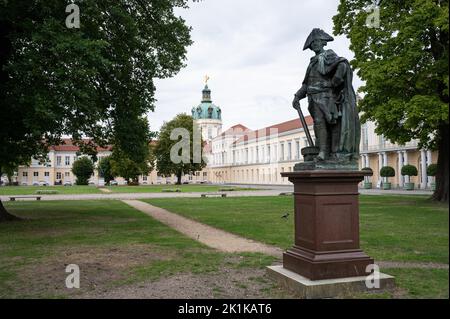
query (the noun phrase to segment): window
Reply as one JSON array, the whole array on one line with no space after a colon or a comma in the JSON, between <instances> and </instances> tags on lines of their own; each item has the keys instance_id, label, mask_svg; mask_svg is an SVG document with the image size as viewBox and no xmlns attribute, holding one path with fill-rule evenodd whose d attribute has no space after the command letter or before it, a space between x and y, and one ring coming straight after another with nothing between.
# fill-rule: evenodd
<instances>
[{"instance_id":1,"label":"window","mask_svg":"<svg viewBox=\"0 0 450 319\"><path fill-rule=\"evenodd\" d=\"M23 172L23 177L27 177L28 176L28 172Z\"/></svg>"},{"instance_id":2,"label":"window","mask_svg":"<svg viewBox=\"0 0 450 319\"><path fill-rule=\"evenodd\" d=\"M147 181L147 176L143 176L142 179L143 181Z\"/></svg>"},{"instance_id":3,"label":"window","mask_svg":"<svg viewBox=\"0 0 450 319\"><path fill-rule=\"evenodd\" d=\"M363 150L368 150L368 131L367 124L364 124L362 128L362 146Z\"/></svg>"},{"instance_id":4,"label":"window","mask_svg":"<svg viewBox=\"0 0 450 319\"><path fill-rule=\"evenodd\" d=\"M56 164L57 166L61 166L61 156L57 156L56 159Z\"/></svg>"},{"instance_id":5,"label":"window","mask_svg":"<svg viewBox=\"0 0 450 319\"><path fill-rule=\"evenodd\" d=\"M296 159L300 159L300 142L298 139L296 142Z\"/></svg>"},{"instance_id":6,"label":"window","mask_svg":"<svg viewBox=\"0 0 450 319\"><path fill-rule=\"evenodd\" d=\"M211 139L212 139L212 129L210 126L208 129L208 138Z\"/></svg>"},{"instance_id":7,"label":"window","mask_svg":"<svg viewBox=\"0 0 450 319\"><path fill-rule=\"evenodd\" d=\"M284 155L285 149L284 144L285 143L281 144L281 149L280 160L283 161L284 159Z\"/></svg>"},{"instance_id":8,"label":"window","mask_svg":"<svg viewBox=\"0 0 450 319\"><path fill-rule=\"evenodd\" d=\"M70 172L65 172L65 177L70 177Z\"/></svg>"},{"instance_id":9,"label":"window","mask_svg":"<svg viewBox=\"0 0 450 319\"><path fill-rule=\"evenodd\" d=\"M49 172L44 172L44 176L47 177L49 177Z\"/></svg>"},{"instance_id":10,"label":"window","mask_svg":"<svg viewBox=\"0 0 450 319\"><path fill-rule=\"evenodd\" d=\"M279 145L275 144L274 157L276 162L278 162L278 157L277 159L278 153L278 146Z\"/></svg>"},{"instance_id":11,"label":"window","mask_svg":"<svg viewBox=\"0 0 450 319\"><path fill-rule=\"evenodd\" d=\"M382 135L380 135L379 138L379 148L385 148L386 144L386 140L384 136Z\"/></svg>"},{"instance_id":12,"label":"window","mask_svg":"<svg viewBox=\"0 0 450 319\"><path fill-rule=\"evenodd\" d=\"M303 144L306 146L310 145L308 143L308 142L307 138L303 138Z\"/></svg>"},{"instance_id":13,"label":"window","mask_svg":"<svg viewBox=\"0 0 450 319\"><path fill-rule=\"evenodd\" d=\"M40 176L39 175L39 172L33 172L33 176L36 177Z\"/></svg>"},{"instance_id":14,"label":"window","mask_svg":"<svg viewBox=\"0 0 450 319\"><path fill-rule=\"evenodd\" d=\"M271 147L269 144L267 147L267 162L270 162L271 156Z\"/></svg>"},{"instance_id":15,"label":"window","mask_svg":"<svg viewBox=\"0 0 450 319\"><path fill-rule=\"evenodd\" d=\"M62 176L61 172L57 172L56 175L56 179L60 180L62 177Z\"/></svg>"},{"instance_id":16,"label":"window","mask_svg":"<svg viewBox=\"0 0 450 319\"><path fill-rule=\"evenodd\" d=\"M65 165L68 166L70 165L70 156L65 156Z\"/></svg>"},{"instance_id":17,"label":"window","mask_svg":"<svg viewBox=\"0 0 450 319\"><path fill-rule=\"evenodd\" d=\"M288 144L288 149L287 160L291 160L292 154L292 144L290 141Z\"/></svg>"}]
</instances>

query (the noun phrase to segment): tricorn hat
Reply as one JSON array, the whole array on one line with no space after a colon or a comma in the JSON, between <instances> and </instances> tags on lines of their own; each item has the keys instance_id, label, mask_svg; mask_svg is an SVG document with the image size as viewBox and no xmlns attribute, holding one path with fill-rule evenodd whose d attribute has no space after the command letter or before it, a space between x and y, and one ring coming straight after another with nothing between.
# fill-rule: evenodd
<instances>
[{"instance_id":1,"label":"tricorn hat","mask_svg":"<svg viewBox=\"0 0 450 319\"><path fill-rule=\"evenodd\" d=\"M303 48L303 50L310 48L310 46L314 40L318 39L323 40L329 42L334 40L334 38L325 32L321 29L317 28L314 28L308 37Z\"/></svg>"}]
</instances>

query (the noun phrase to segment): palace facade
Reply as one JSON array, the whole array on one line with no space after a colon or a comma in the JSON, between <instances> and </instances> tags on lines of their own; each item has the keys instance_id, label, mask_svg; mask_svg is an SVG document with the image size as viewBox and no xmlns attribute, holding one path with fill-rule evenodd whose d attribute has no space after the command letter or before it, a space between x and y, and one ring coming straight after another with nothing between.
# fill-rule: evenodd
<instances>
[{"instance_id":1,"label":"palace facade","mask_svg":"<svg viewBox=\"0 0 450 319\"><path fill-rule=\"evenodd\" d=\"M206 142L204 150L208 165L203 171L183 176L183 182L196 183L268 184L279 185L288 185L289 181L279 173L292 171L295 164L303 160L301 149L307 145L306 133L299 119L295 119L254 130L250 129L243 124L237 124L226 130L222 130L222 109L211 102L211 91L206 84L202 92L202 102L197 106L192 108L191 112L195 122L201 130L203 138ZM360 168L369 167L373 170L373 175L370 179L374 187L381 187L382 179L379 175L380 167L388 165L395 169L397 175L389 180L395 188L402 188L407 179L399 174L403 165L411 164L417 167L419 175L410 179L420 189L430 188L433 179L427 176L426 169L429 164L437 162L437 152L418 148L418 141L412 141L403 145L393 144L375 133L375 123L369 122L362 125L360 152ZM20 185L58 184L75 183L75 178L71 171L72 164L77 158L78 147L72 144L70 140L65 140L65 144L51 147L47 163L42 164L33 159L30 165L20 167L15 178ZM149 175L139 177L140 184L160 184L175 183L175 176L163 177L154 171ZM110 148L98 148L98 159L111 154ZM313 120L307 115L306 122L314 139ZM100 184L97 171L90 181L94 185ZM119 185L126 182L121 178L116 178Z\"/></svg>"}]
</instances>

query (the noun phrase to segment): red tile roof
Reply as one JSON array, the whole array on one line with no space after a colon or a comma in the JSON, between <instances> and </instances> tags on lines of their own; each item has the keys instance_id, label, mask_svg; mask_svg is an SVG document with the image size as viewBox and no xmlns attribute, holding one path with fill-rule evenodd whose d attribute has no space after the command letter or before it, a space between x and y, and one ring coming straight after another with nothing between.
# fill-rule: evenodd
<instances>
[{"instance_id":1,"label":"red tile roof","mask_svg":"<svg viewBox=\"0 0 450 319\"><path fill-rule=\"evenodd\" d=\"M249 132L233 143L236 144L250 140L256 138L260 138L273 135L295 130L303 127L299 118L296 119L280 123L267 127L254 131ZM307 125L310 126L313 124L313 118L310 116L306 116L305 119Z\"/></svg>"},{"instance_id":2,"label":"red tile roof","mask_svg":"<svg viewBox=\"0 0 450 319\"><path fill-rule=\"evenodd\" d=\"M61 151L74 152L79 151L79 147L73 144L73 141L70 139L63 139L63 144L55 145L50 146L49 149L52 150L57 151ZM98 145L97 150L98 152L103 151L111 151L113 146L109 145L106 147L99 147ZM89 139L83 139L83 142L87 143L91 140Z\"/></svg>"},{"instance_id":3,"label":"red tile roof","mask_svg":"<svg viewBox=\"0 0 450 319\"><path fill-rule=\"evenodd\" d=\"M252 131L250 129L245 126L241 124L238 124L231 127L225 131L221 134L218 136L224 137L222 136L229 135L241 135L248 131Z\"/></svg>"}]
</instances>

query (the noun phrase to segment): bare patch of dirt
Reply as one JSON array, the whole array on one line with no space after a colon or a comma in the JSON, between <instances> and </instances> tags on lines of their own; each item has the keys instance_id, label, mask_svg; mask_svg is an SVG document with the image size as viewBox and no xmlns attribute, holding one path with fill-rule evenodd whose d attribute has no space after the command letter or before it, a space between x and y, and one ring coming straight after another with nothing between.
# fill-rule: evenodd
<instances>
[{"instance_id":1,"label":"bare patch of dirt","mask_svg":"<svg viewBox=\"0 0 450 319\"><path fill-rule=\"evenodd\" d=\"M141 283L125 286L102 292L100 291L94 291L77 297L83 298L116 299L189 299L219 299L232 298L236 299L269 298L273 297L272 290L276 288L271 280L267 276L264 269L245 268L241 269L229 268L222 267L217 273L199 274L183 273L153 281L148 281Z\"/></svg>"},{"instance_id":2,"label":"bare patch of dirt","mask_svg":"<svg viewBox=\"0 0 450 319\"><path fill-rule=\"evenodd\" d=\"M152 262L158 260L164 260L174 258L169 252L163 252L150 245L131 245L118 248L114 247L85 247L69 248L66 250L60 250L54 253L52 257L43 259L31 265L26 266L19 271L17 280L21 283L16 286L14 294L20 297L26 296L35 297L37 296L76 297L76 295L86 293L92 290L106 290L113 285L115 281L124 279L124 275L127 269L135 266ZM80 289L68 289L65 284L68 273L66 273L66 267L70 264L75 264L79 266L80 270Z\"/></svg>"}]
</instances>

